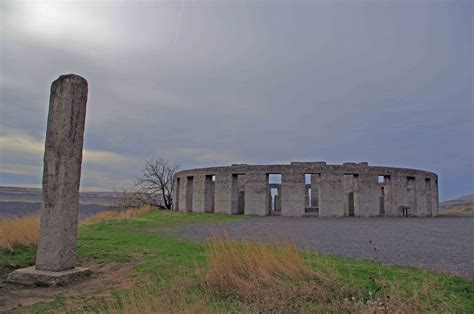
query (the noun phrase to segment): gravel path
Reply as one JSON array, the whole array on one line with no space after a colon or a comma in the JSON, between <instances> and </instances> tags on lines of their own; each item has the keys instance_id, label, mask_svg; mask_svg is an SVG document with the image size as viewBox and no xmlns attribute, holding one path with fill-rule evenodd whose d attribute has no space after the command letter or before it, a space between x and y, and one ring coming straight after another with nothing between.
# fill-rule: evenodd
<instances>
[{"instance_id":1,"label":"gravel path","mask_svg":"<svg viewBox=\"0 0 474 314\"><path fill-rule=\"evenodd\" d=\"M274 243L290 240L303 249L313 250L362 259L374 259L375 255L371 241L377 249L379 261L388 264L424 267L439 272L444 272L469 277L474 277L474 217L447 217L402 219L396 218L293 218L268 216L270 217L253 217L245 221L214 224L199 224L158 229L149 231L170 235L178 236L191 241L206 241L225 234L234 239L244 239Z\"/></svg>"}]
</instances>

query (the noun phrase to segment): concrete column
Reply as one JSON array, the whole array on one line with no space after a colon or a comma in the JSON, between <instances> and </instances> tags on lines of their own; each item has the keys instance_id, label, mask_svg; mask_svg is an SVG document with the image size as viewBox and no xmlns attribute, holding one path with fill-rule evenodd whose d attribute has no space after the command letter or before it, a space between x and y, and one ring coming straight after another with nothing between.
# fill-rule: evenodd
<instances>
[{"instance_id":1,"label":"concrete column","mask_svg":"<svg viewBox=\"0 0 474 314\"><path fill-rule=\"evenodd\" d=\"M281 196L281 216L304 216L305 212L305 199L306 189L305 178L304 173L284 172L282 173Z\"/></svg>"},{"instance_id":2,"label":"concrete column","mask_svg":"<svg viewBox=\"0 0 474 314\"><path fill-rule=\"evenodd\" d=\"M408 215L411 216L416 216L418 215L417 194L417 183L419 180L419 178L411 177L407 177L406 179L407 197L407 201L409 209L408 211Z\"/></svg>"},{"instance_id":3,"label":"concrete column","mask_svg":"<svg viewBox=\"0 0 474 314\"><path fill-rule=\"evenodd\" d=\"M417 177L416 180L416 198L417 210L416 212L417 216L421 216L423 217L427 216L431 216L431 207L430 202L431 200L429 194L431 194L430 190L431 186L427 187L426 178L424 177ZM429 204L429 208L428 207Z\"/></svg>"},{"instance_id":4,"label":"concrete column","mask_svg":"<svg viewBox=\"0 0 474 314\"><path fill-rule=\"evenodd\" d=\"M225 174L217 174L215 184L215 207L214 212L217 213L228 214L232 214L232 174L223 173Z\"/></svg>"},{"instance_id":5,"label":"concrete column","mask_svg":"<svg viewBox=\"0 0 474 314\"><path fill-rule=\"evenodd\" d=\"M206 176L204 175L195 175L193 181L193 202L192 211L198 213L204 213L205 211L205 194L206 180Z\"/></svg>"},{"instance_id":6,"label":"concrete column","mask_svg":"<svg viewBox=\"0 0 474 314\"><path fill-rule=\"evenodd\" d=\"M437 179L432 180L434 179L431 180L432 189L431 187L432 195L432 203L431 201L432 209L432 216L438 216L439 214L439 206L438 187L438 179L436 178Z\"/></svg>"},{"instance_id":7,"label":"concrete column","mask_svg":"<svg viewBox=\"0 0 474 314\"><path fill-rule=\"evenodd\" d=\"M172 194L173 199L173 203L172 207L173 211L178 211L179 209L179 190L180 188L178 178L174 178L174 180L173 185L174 183L173 190L173 196Z\"/></svg>"},{"instance_id":8,"label":"concrete column","mask_svg":"<svg viewBox=\"0 0 474 314\"><path fill-rule=\"evenodd\" d=\"M85 268L75 267L76 255L76 241L79 205L79 192L82 160L83 140L85 124L88 84L84 78L71 74L61 76L52 83L50 97L44 157L42 203L40 213L40 231L36 261L36 266L17 270L10 274L7 280L28 284L42 283L48 285L62 284L87 271Z\"/></svg>"},{"instance_id":9,"label":"concrete column","mask_svg":"<svg viewBox=\"0 0 474 314\"><path fill-rule=\"evenodd\" d=\"M433 203L432 205L433 197L433 188L432 179L430 178L425 178L425 202L426 212L426 216L433 216Z\"/></svg>"},{"instance_id":10,"label":"concrete column","mask_svg":"<svg viewBox=\"0 0 474 314\"><path fill-rule=\"evenodd\" d=\"M245 215L253 215L264 216L269 215L269 199L268 176L265 172L249 172L246 174L245 197Z\"/></svg>"},{"instance_id":11,"label":"concrete column","mask_svg":"<svg viewBox=\"0 0 474 314\"><path fill-rule=\"evenodd\" d=\"M182 212L186 212L186 200L187 184L186 180L187 180L186 176L181 176L183 177L180 177L179 191L178 195L179 199L178 204L179 206L178 211Z\"/></svg>"},{"instance_id":12,"label":"concrete column","mask_svg":"<svg viewBox=\"0 0 474 314\"><path fill-rule=\"evenodd\" d=\"M381 186L378 182L378 175L374 175L370 174L360 173L357 177L357 186L358 190L356 194L357 198L356 199L355 216L367 217L372 216L379 216L380 210L380 206Z\"/></svg>"},{"instance_id":13,"label":"concrete column","mask_svg":"<svg viewBox=\"0 0 474 314\"><path fill-rule=\"evenodd\" d=\"M185 208L186 212L193 212L193 200L194 188L193 190L194 182L194 176L187 176L186 179L186 194L185 192L186 199Z\"/></svg>"},{"instance_id":14,"label":"concrete column","mask_svg":"<svg viewBox=\"0 0 474 314\"><path fill-rule=\"evenodd\" d=\"M79 203L79 189L81 172L83 141L85 122L88 85L85 79L76 75L64 75L53 82L51 90L44 159L43 180L43 200L40 215L40 235L36 260L36 269L43 270L60 271L74 268L76 255L76 239Z\"/></svg>"},{"instance_id":15,"label":"concrete column","mask_svg":"<svg viewBox=\"0 0 474 314\"><path fill-rule=\"evenodd\" d=\"M341 174L321 173L320 196L320 207L319 212L320 217L329 217L344 216L344 200L346 196L344 195L343 182L343 175Z\"/></svg>"}]
</instances>

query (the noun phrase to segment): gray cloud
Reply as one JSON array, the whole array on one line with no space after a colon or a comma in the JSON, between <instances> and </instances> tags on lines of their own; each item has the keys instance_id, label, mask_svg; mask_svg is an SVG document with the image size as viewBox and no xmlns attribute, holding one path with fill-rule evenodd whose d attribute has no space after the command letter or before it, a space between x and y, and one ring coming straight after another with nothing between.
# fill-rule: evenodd
<instances>
[{"instance_id":1,"label":"gray cloud","mask_svg":"<svg viewBox=\"0 0 474 314\"><path fill-rule=\"evenodd\" d=\"M16 138L29 138L40 144L44 137L50 83L61 74L73 72L87 77L90 85L85 147L97 155L86 154L82 186L107 189L126 182L139 174L144 161L158 155L175 160L185 167L204 166L240 162L259 163L286 162L290 160L366 161L370 163L421 168L436 171L441 175L441 195L446 198L473 192L473 152L472 3L468 1L436 2L429 1L395 2L348 1L332 2L86 2L34 2L2 1L1 80L1 136L10 144L1 146L2 184L36 184L40 182L41 154L28 154L12 144Z\"/></svg>"}]
</instances>

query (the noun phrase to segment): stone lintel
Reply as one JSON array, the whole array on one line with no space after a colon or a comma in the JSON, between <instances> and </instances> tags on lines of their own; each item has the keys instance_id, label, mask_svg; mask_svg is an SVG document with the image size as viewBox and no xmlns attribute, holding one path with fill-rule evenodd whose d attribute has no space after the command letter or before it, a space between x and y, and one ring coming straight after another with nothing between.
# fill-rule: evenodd
<instances>
[{"instance_id":1,"label":"stone lintel","mask_svg":"<svg viewBox=\"0 0 474 314\"><path fill-rule=\"evenodd\" d=\"M87 276L91 273L89 269L84 267L77 267L70 269L62 271L58 271L38 270L35 266L31 266L26 268L18 269L9 274L7 281L20 284L34 286L63 286L68 284L71 282L81 278Z\"/></svg>"}]
</instances>

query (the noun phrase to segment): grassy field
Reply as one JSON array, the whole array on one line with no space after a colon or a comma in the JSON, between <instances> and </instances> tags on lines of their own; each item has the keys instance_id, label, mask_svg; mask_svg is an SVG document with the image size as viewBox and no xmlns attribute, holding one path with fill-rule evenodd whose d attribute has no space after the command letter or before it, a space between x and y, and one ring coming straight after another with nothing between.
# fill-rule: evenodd
<instances>
[{"instance_id":1,"label":"grassy field","mask_svg":"<svg viewBox=\"0 0 474 314\"><path fill-rule=\"evenodd\" d=\"M37 303L28 307L27 311L61 311L74 310L85 311L140 312L266 312L270 311L311 312L454 312L461 313L474 312L474 281L464 278L433 273L413 268L385 266L369 261L357 261L334 256L299 251L291 243L274 246L256 243L237 243L227 240L208 245L188 242L174 238L146 234L146 229L151 227L206 222L218 223L225 221L246 219L240 216L185 214L151 210L144 210L120 216L104 214L80 224L78 239L78 250L79 264L111 265L132 265L124 275L134 284L130 289L112 289L100 295L86 291L72 296L61 296L50 302ZM35 245L18 246L12 251L5 248L0 250L0 281L12 270L34 264Z\"/></svg>"}]
</instances>

